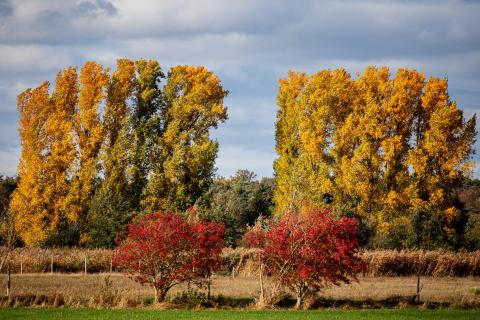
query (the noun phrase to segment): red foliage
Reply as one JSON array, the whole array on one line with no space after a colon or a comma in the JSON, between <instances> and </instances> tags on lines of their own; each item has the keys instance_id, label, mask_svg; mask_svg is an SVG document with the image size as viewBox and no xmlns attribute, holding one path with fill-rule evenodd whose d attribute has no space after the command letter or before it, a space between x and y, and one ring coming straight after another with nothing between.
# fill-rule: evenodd
<instances>
[{"instance_id":1,"label":"red foliage","mask_svg":"<svg viewBox=\"0 0 480 320\"><path fill-rule=\"evenodd\" d=\"M225 227L217 223L202 221L192 226L195 236L197 253L194 257L193 265L196 270L197 268L197 275L207 278L211 275L213 271L218 270L222 263L220 255L224 246L223 235Z\"/></svg>"},{"instance_id":2,"label":"red foliage","mask_svg":"<svg viewBox=\"0 0 480 320\"><path fill-rule=\"evenodd\" d=\"M225 228L224 226L213 222L200 221L192 226L195 236L195 241L196 253L192 264L194 272L194 282L200 285L206 284L208 289L208 298L210 298L210 291L211 277L212 273L220 268L222 264L221 254L224 244L223 236Z\"/></svg>"},{"instance_id":3,"label":"red foliage","mask_svg":"<svg viewBox=\"0 0 480 320\"><path fill-rule=\"evenodd\" d=\"M256 224L252 226L247 228L242 238L242 242L243 242L245 246L249 247L258 248L262 248L265 244L265 240L266 233L261 224L257 223Z\"/></svg>"},{"instance_id":4,"label":"red foliage","mask_svg":"<svg viewBox=\"0 0 480 320\"><path fill-rule=\"evenodd\" d=\"M357 220L349 218L335 219L328 210L314 210L301 217L294 213L286 213L279 221L271 223L268 231L264 232L257 230L246 236L247 241L254 245L259 245L263 246L262 260L266 268L266 272L279 282L293 291L297 297L297 307L299 307L306 295L316 292L327 284L349 283L351 279L355 279L356 274L365 269L365 265L356 255L356 251L359 246L357 235Z\"/></svg>"},{"instance_id":5,"label":"red foliage","mask_svg":"<svg viewBox=\"0 0 480 320\"><path fill-rule=\"evenodd\" d=\"M207 277L221 265L220 254L223 247L222 237L223 233L223 226L213 223L199 221L195 223L188 223L177 215L171 214L156 213L149 214L133 223L129 227L129 232L126 241L114 250L114 263L116 267L124 272L131 278L138 282L149 285L155 288L155 301L163 301L169 289L182 282L189 280L201 279Z\"/></svg>"}]
</instances>

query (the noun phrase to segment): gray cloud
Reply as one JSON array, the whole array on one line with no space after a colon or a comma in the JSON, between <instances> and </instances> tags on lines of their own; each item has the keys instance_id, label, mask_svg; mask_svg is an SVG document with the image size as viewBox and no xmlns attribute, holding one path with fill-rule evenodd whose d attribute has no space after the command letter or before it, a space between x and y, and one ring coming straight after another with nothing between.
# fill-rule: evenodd
<instances>
[{"instance_id":1,"label":"gray cloud","mask_svg":"<svg viewBox=\"0 0 480 320\"><path fill-rule=\"evenodd\" d=\"M15 105L16 95L28 86L35 86L44 80L52 80L59 69L71 65L81 65L87 60L95 60L112 67L117 57L152 58L159 60L165 70L176 64L203 64L219 75L230 94L226 101L230 112L230 119L212 134L221 142L218 162L219 174L229 175L239 168L248 168L257 172L259 176L272 174L272 163L275 157L274 145L275 99L278 78L286 75L289 69L313 72L320 69L344 67L353 75L361 71L368 65L386 65L394 69L401 67L415 68L429 75L443 77L448 75L451 94L468 116L480 110L480 22L477 17L480 13L480 2L468 1L319 1L255 0L235 1L213 0L204 1L188 0L167 1L95 0L66 1L60 0L27 0L12 2L0 0L0 81L0 171L11 170L17 166L10 161L18 156L19 145L15 130L17 118Z\"/></svg>"},{"instance_id":2,"label":"gray cloud","mask_svg":"<svg viewBox=\"0 0 480 320\"><path fill-rule=\"evenodd\" d=\"M0 149L0 174L7 175L15 175L17 171L18 164L18 160L20 156L20 151L19 147L14 149Z\"/></svg>"},{"instance_id":3,"label":"gray cloud","mask_svg":"<svg viewBox=\"0 0 480 320\"><path fill-rule=\"evenodd\" d=\"M105 0L97 0L93 1L82 1L76 5L75 12L81 17L88 17L95 18L102 15L113 16L117 15L117 10L115 6L111 3Z\"/></svg>"},{"instance_id":4,"label":"gray cloud","mask_svg":"<svg viewBox=\"0 0 480 320\"><path fill-rule=\"evenodd\" d=\"M13 7L10 2L9 0L0 0L0 18L2 18L10 16L13 14Z\"/></svg>"},{"instance_id":5,"label":"gray cloud","mask_svg":"<svg viewBox=\"0 0 480 320\"><path fill-rule=\"evenodd\" d=\"M14 11L12 6L9 0L0 0L0 28L2 28L5 24L8 17L12 16Z\"/></svg>"}]
</instances>

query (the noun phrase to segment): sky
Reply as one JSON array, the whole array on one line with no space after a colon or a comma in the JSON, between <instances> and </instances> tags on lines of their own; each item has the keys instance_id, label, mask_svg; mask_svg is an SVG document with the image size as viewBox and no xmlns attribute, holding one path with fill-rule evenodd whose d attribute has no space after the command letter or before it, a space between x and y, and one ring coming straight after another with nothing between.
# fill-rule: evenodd
<instances>
[{"instance_id":1,"label":"sky","mask_svg":"<svg viewBox=\"0 0 480 320\"><path fill-rule=\"evenodd\" d=\"M57 71L70 66L80 66L91 59L107 66L114 66L116 59L122 57L158 60L164 71L177 64L204 65L220 77L229 94L225 101L230 118L211 134L219 141L219 152L216 164L218 175L231 176L239 169L250 169L260 177L273 175L273 162L276 157L274 135L278 79L286 76L289 70L313 72L323 69L344 68L353 75L363 71L368 65L389 66L393 72L399 68L414 68L429 76L448 77L450 96L469 117L480 110L480 1L353 1L213 0L71 0L0 0L0 174L15 175L21 150L17 130L16 96L26 88L36 86L46 79L52 82ZM475 176L480 177L480 170L476 169Z\"/></svg>"}]
</instances>

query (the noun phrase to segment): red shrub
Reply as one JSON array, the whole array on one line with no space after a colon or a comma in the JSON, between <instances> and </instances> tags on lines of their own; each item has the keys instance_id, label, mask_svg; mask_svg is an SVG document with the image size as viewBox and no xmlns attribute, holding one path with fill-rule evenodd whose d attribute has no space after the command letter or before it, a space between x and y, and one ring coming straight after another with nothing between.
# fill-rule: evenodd
<instances>
[{"instance_id":1,"label":"red shrub","mask_svg":"<svg viewBox=\"0 0 480 320\"><path fill-rule=\"evenodd\" d=\"M138 282L152 286L155 290L155 301L163 301L169 289L183 281L209 278L212 272L221 265L220 254L223 247L223 242L221 238L223 234L223 227L217 224L200 221L196 223L190 224L175 214L156 213L145 216L130 225L128 235L124 243L117 247L114 252L113 260L115 267L124 272L131 278Z\"/></svg>"},{"instance_id":2,"label":"red shrub","mask_svg":"<svg viewBox=\"0 0 480 320\"><path fill-rule=\"evenodd\" d=\"M314 210L301 217L291 212L285 214L279 221L271 223L268 231L256 230L250 230L251 235L247 233L245 239L255 245L261 244L263 248L262 261L268 274L281 284L287 287L295 293L297 300L296 308L300 307L304 298L308 295L318 291L327 284L349 283L351 279L355 279L355 275L364 269L365 265L355 254L359 245L357 237L357 220L349 218L335 219L328 210Z\"/></svg>"},{"instance_id":3,"label":"red shrub","mask_svg":"<svg viewBox=\"0 0 480 320\"><path fill-rule=\"evenodd\" d=\"M210 294L211 276L213 272L221 268L222 264L221 252L224 247L224 242L223 237L225 226L212 222L200 221L192 226L195 236L195 242L196 252L193 263L195 282L200 285L206 284L208 289L208 298L210 298Z\"/></svg>"}]
</instances>

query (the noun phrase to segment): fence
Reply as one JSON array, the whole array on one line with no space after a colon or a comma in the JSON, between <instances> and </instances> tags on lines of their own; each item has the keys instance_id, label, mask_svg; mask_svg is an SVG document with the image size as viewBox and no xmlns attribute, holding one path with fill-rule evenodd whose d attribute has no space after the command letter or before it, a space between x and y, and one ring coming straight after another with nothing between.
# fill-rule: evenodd
<instances>
[{"instance_id":1,"label":"fence","mask_svg":"<svg viewBox=\"0 0 480 320\"><path fill-rule=\"evenodd\" d=\"M431 276L480 276L480 251L468 252L428 251L419 250L411 251L405 250L401 251L393 250L376 250L358 253L368 266L368 275L375 276L402 276L415 275L420 268L422 275ZM5 266L0 272L7 273L7 268L13 273L28 273L63 272L68 273L81 272L88 273L111 272L116 271L112 261L112 250L102 249L56 248L49 249L31 248L18 248L11 252ZM260 252L256 249L236 248L225 248L222 255L224 262L223 271L235 276L239 274L256 274L259 267L255 256ZM0 248L0 252L5 250L5 248Z\"/></svg>"},{"instance_id":2,"label":"fence","mask_svg":"<svg viewBox=\"0 0 480 320\"><path fill-rule=\"evenodd\" d=\"M80 272L88 273L109 272L113 272L112 257L112 251L107 249L91 249L65 248L39 249L41 248L17 248L10 253L5 266L2 271L4 274L8 268L12 273L24 273L63 272L67 273ZM5 252L5 247L1 249Z\"/></svg>"}]
</instances>

